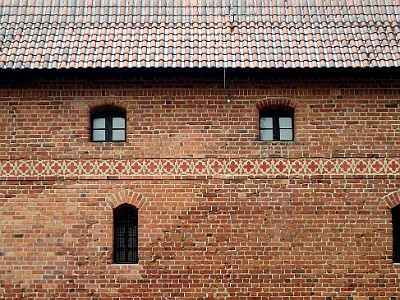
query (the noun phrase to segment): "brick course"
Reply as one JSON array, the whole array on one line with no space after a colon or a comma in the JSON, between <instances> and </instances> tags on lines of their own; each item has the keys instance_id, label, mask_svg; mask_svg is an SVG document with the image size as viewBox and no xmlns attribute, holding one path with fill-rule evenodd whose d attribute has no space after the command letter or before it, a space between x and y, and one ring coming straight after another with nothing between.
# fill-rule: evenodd
<instances>
[{"instance_id":1,"label":"brick course","mask_svg":"<svg viewBox=\"0 0 400 300\"><path fill-rule=\"evenodd\" d=\"M400 138L399 134L400 80L397 76L369 77L365 76L277 77L229 77L225 84L220 76L114 77L101 74L95 77L62 77L4 78L0 84L0 267L0 299L311 299L322 300L395 299L400 296L399 265L392 263L392 229L390 208L400 204ZM112 265L112 209L125 201L139 208L139 265ZM114 104L127 110L127 141L123 143L89 143L90 109L101 104ZM258 142L258 110L267 104L289 104L295 107L295 142ZM129 163L129 169L117 169Z\"/></svg>"}]
</instances>

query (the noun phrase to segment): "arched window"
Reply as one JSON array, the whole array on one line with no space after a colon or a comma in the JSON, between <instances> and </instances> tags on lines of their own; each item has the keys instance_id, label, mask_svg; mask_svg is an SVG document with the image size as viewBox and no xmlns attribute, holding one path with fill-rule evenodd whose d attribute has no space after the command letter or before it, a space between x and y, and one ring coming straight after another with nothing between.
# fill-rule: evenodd
<instances>
[{"instance_id":1,"label":"arched window","mask_svg":"<svg viewBox=\"0 0 400 300\"><path fill-rule=\"evenodd\" d=\"M288 106L281 106L277 107L267 107L260 111L260 141L294 141L294 109Z\"/></svg>"},{"instance_id":2,"label":"arched window","mask_svg":"<svg viewBox=\"0 0 400 300\"><path fill-rule=\"evenodd\" d=\"M114 263L121 264L131 264L138 263L138 209L134 206L126 203L120 205L114 209L113 215L114 219Z\"/></svg>"},{"instance_id":3,"label":"arched window","mask_svg":"<svg viewBox=\"0 0 400 300\"><path fill-rule=\"evenodd\" d=\"M125 141L126 137L126 111L122 108L110 105L106 105L95 108L91 111L91 141L96 142L120 142Z\"/></svg>"},{"instance_id":4,"label":"arched window","mask_svg":"<svg viewBox=\"0 0 400 300\"><path fill-rule=\"evenodd\" d=\"M393 234L393 263L400 263L400 204L391 209L392 214Z\"/></svg>"}]
</instances>

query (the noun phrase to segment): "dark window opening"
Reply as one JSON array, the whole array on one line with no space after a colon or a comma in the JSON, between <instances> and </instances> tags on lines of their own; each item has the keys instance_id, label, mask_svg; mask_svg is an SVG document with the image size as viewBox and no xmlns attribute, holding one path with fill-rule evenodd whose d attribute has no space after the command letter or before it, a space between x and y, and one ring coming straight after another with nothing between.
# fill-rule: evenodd
<instances>
[{"instance_id":1,"label":"dark window opening","mask_svg":"<svg viewBox=\"0 0 400 300\"><path fill-rule=\"evenodd\" d=\"M138 209L130 204L123 204L114 209L114 263L119 264L133 264L138 263Z\"/></svg>"},{"instance_id":2,"label":"dark window opening","mask_svg":"<svg viewBox=\"0 0 400 300\"><path fill-rule=\"evenodd\" d=\"M122 109L111 106L107 106L96 109L91 115L91 141L96 142L120 142L125 141L126 137L126 112Z\"/></svg>"},{"instance_id":3,"label":"dark window opening","mask_svg":"<svg viewBox=\"0 0 400 300\"><path fill-rule=\"evenodd\" d=\"M392 214L393 234L393 263L400 263L400 205L398 205L391 209Z\"/></svg>"},{"instance_id":4,"label":"dark window opening","mask_svg":"<svg viewBox=\"0 0 400 300\"><path fill-rule=\"evenodd\" d=\"M294 114L293 109L283 110L274 109L273 110L269 110L260 113L260 141L294 141Z\"/></svg>"}]
</instances>

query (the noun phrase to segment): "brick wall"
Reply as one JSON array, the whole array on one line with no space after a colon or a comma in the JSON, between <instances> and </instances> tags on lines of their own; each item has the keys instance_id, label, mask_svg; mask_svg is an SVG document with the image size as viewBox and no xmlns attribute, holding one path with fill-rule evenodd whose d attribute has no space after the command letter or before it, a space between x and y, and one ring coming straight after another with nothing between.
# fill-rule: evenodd
<instances>
[{"instance_id":1,"label":"brick wall","mask_svg":"<svg viewBox=\"0 0 400 300\"><path fill-rule=\"evenodd\" d=\"M387 76L374 79L367 76L277 77L227 77L225 85L221 76L114 77L102 74L96 77L74 76L59 77L5 78L0 85L0 299L288 299L355 300L400 299L400 266L392 263L392 229L390 209L400 203L400 119L400 78ZM139 265L117 265L112 263L113 232L112 209L125 201L139 208ZM92 107L110 102L127 110L127 141L123 143L89 143L89 112ZM258 108L271 103L288 103L295 108L295 142L258 142Z\"/></svg>"}]
</instances>

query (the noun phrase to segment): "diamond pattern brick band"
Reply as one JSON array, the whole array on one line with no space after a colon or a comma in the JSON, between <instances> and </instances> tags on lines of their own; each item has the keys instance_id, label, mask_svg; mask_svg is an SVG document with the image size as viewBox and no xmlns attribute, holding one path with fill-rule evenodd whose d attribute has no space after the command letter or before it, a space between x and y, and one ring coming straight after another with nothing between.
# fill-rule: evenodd
<instances>
[{"instance_id":1,"label":"diamond pattern brick band","mask_svg":"<svg viewBox=\"0 0 400 300\"><path fill-rule=\"evenodd\" d=\"M142 159L120 160L102 160L98 159L84 160L16 160L0 162L0 176L2 180L23 179L38 179L49 176L79 178L106 178L111 176L117 178L135 178L139 179L154 178L180 178L204 176L211 178L221 178L232 176L273 177L280 176L311 175L392 175L400 174L400 159L392 158L346 158L324 159L320 158L292 159L211 159Z\"/></svg>"}]
</instances>

